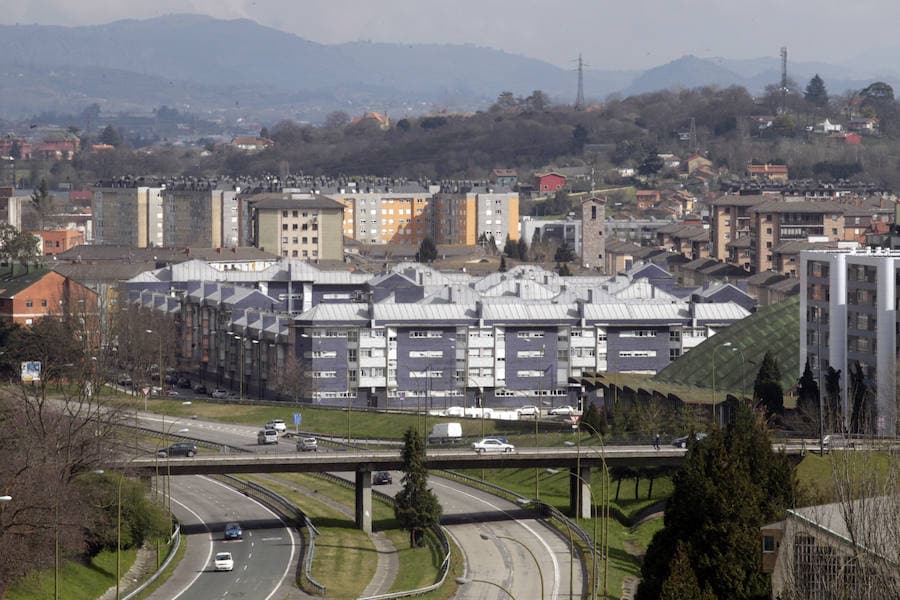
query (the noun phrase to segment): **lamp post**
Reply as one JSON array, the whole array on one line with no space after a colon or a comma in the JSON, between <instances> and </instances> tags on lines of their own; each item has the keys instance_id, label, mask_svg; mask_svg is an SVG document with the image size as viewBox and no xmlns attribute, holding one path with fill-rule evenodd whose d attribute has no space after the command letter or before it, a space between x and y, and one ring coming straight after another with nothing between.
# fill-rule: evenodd
<instances>
[{"instance_id":1,"label":"lamp post","mask_svg":"<svg viewBox=\"0 0 900 600\"><path fill-rule=\"evenodd\" d=\"M256 390L259 400L262 400L261 385L261 348L259 340L254 339L251 340L252 346L257 349L256 355L255 368L257 376L257 390ZM251 373L251 382L252 380L252 371ZM251 355L251 361L252 359L252 353Z\"/></svg>"},{"instance_id":2,"label":"lamp post","mask_svg":"<svg viewBox=\"0 0 900 600\"><path fill-rule=\"evenodd\" d=\"M603 589L604 598L607 598L608 586L609 546L609 535L610 505L609 497L610 483L609 471L605 455L605 447L602 434L594 427L590 423L579 421L579 426L584 426L596 434L601 444L601 459L603 471L603 476L601 480L601 494L603 498L603 508L601 512L601 517L603 520L603 527L601 530L601 541L602 555L604 560ZM598 578L596 573L597 563L595 559L593 568L595 584ZM580 436L578 437L579 447L578 453L580 459ZM594 540L596 545L596 526L594 529ZM595 526L597 512L595 508Z\"/></svg>"},{"instance_id":3,"label":"lamp post","mask_svg":"<svg viewBox=\"0 0 900 600\"><path fill-rule=\"evenodd\" d=\"M569 537L570 545L570 576L569 587L570 591L569 596L573 598L574 574L574 539L572 534L571 527L568 520L566 520L566 526ZM559 473L558 469L548 468L544 470L550 475L554 475ZM596 560L596 548L595 546L592 555L595 562Z\"/></svg>"},{"instance_id":4,"label":"lamp post","mask_svg":"<svg viewBox=\"0 0 900 600\"><path fill-rule=\"evenodd\" d=\"M523 547L533 559L535 563L539 577L541 590L540 598L544 599L544 581L542 572L539 561L533 551L521 541L511 537L484 533L480 533L480 537L484 540L506 540L517 544Z\"/></svg>"},{"instance_id":5,"label":"lamp post","mask_svg":"<svg viewBox=\"0 0 900 600\"><path fill-rule=\"evenodd\" d=\"M511 599L515 600L515 596L506 588L496 583L486 580L461 577L457 577L455 580L457 584L461 585L465 585L471 583L480 583L492 586L497 588L501 590L508 595Z\"/></svg>"},{"instance_id":6,"label":"lamp post","mask_svg":"<svg viewBox=\"0 0 900 600\"><path fill-rule=\"evenodd\" d=\"M538 392L535 415L535 447L539 446L538 437L538 419L542 404L543 378L550 366L549 364L547 367L541 369L538 384ZM535 466L535 499L539 500L539 494L540 490L539 485L539 468ZM545 344L541 344L540 359L544 359L545 349ZM553 408L551 399L551 409Z\"/></svg>"},{"instance_id":7,"label":"lamp post","mask_svg":"<svg viewBox=\"0 0 900 600\"><path fill-rule=\"evenodd\" d=\"M159 361L158 359L159 387L161 391L163 388L163 376L162 353L162 337L161 332L157 331L158 345L158 353ZM147 410L147 401L149 394L145 394L145 404L144 408L146 413ZM155 330L151 329L145 329L146 334L153 334Z\"/></svg>"},{"instance_id":8,"label":"lamp post","mask_svg":"<svg viewBox=\"0 0 900 600\"><path fill-rule=\"evenodd\" d=\"M243 375L244 365L244 338L234 334L234 339L238 342L239 348L239 399L242 404L244 398L243 393L243 387L244 379Z\"/></svg>"}]
</instances>

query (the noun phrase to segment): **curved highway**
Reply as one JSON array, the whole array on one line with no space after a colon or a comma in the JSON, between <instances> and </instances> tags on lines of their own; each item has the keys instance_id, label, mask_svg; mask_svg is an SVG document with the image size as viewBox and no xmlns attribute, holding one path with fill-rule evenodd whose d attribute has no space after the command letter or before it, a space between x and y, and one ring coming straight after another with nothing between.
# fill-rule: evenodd
<instances>
[{"instance_id":1,"label":"curved highway","mask_svg":"<svg viewBox=\"0 0 900 600\"><path fill-rule=\"evenodd\" d=\"M570 586L575 597L580 597L584 581L581 562L577 558L571 563L568 542L555 530L514 504L485 492L433 475L429 480L445 511L442 522L457 542L465 558L466 578L488 580L507 589L517 598L539 598L543 577L544 599L569 598ZM174 420L170 416L165 422L166 429L188 428L190 432L183 434L193 438L245 448L251 451L269 453L296 453L293 441L287 438L277 445L259 446L256 442L258 427L182 418ZM474 581L459 587L458 599L504 598L504 591ZM160 415L138 414L142 426L160 430L163 420ZM380 486L379 490L392 495L399 491L402 473L394 472L394 485ZM336 473L352 480L353 473Z\"/></svg>"},{"instance_id":2,"label":"curved highway","mask_svg":"<svg viewBox=\"0 0 900 600\"><path fill-rule=\"evenodd\" d=\"M187 551L170 578L148 597L154 600L202 600L241 598L264 600L286 597L291 589L297 591L293 583L293 574L299 552L299 540L296 533L264 506L223 484L203 476L172 477L172 509L181 524ZM234 570L230 572L215 572L213 565L213 556L220 551L231 552L234 560ZM243 540L223 540L225 523L238 521L243 529Z\"/></svg>"}]
</instances>

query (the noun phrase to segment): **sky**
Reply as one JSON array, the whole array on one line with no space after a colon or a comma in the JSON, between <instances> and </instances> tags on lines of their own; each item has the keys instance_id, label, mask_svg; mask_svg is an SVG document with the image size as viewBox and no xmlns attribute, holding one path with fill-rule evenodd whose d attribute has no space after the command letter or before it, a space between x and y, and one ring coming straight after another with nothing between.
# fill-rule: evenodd
<instances>
[{"instance_id":1,"label":"sky","mask_svg":"<svg viewBox=\"0 0 900 600\"><path fill-rule=\"evenodd\" d=\"M401 43L466 43L495 48L571 68L580 52L591 67L601 69L638 69L660 65L690 53L700 57L752 58L778 55L781 46L788 46L790 60L843 62L895 39L895 24L900 18L900 3L895 0L856 0L850 3L833 0L757 0L751 4L731 0L387 0L123 0L0 0L0 24L92 25L128 18L140 19L176 13L198 13L226 19L246 18L323 44L362 40Z\"/></svg>"}]
</instances>

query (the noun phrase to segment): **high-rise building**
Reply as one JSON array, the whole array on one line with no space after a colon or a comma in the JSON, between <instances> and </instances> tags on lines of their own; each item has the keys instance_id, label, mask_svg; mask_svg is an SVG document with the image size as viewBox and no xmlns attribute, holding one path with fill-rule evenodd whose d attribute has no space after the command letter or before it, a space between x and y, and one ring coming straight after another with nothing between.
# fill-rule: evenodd
<instances>
[{"instance_id":1,"label":"high-rise building","mask_svg":"<svg viewBox=\"0 0 900 600\"><path fill-rule=\"evenodd\" d=\"M592 267L603 271L605 263L605 245L606 241L605 226L605 210L606 200L601 198L593 197L582 201L581 206L581 220L582 224L581 251L582 266L586 268Z\"/></svg>"},{"instance_id":2,"label":"high-rise building","mask_svg":"<svg viewBox=\"0 0 900 600\"><path fill-rule=\"evenodd\" d=\"M343 260L343 225L344 205L332 199L315 194L286 193L259 194L248 198L253 243L258 247L277 256L315 261L324 260Z\"/></svg>"},{"instance_id":3,"label":"high-rise building","mask_svg":"<svg viewBox=\"0 0 900 600\"><path fill-rule=\"evenodd\" d=\"M808 361L822 393L826 395L825 380L828 367L840 372L840 406L836 407L843 427L853 432L871 432L881 435L896 435L898 430L897 358L900 353L900 309L900 252L894 251L808 251L801 254L801 294L800 298L801 324L800 363L802 369Z\"/></svg>"}]
</instances>

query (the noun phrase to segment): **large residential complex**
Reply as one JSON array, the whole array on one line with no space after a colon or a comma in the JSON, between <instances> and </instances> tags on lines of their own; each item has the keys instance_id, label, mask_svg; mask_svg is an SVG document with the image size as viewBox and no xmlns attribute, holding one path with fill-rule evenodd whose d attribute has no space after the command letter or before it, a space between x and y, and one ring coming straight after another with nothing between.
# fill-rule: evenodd
<instances>
[{"instance_id":1,"label":"large residential complex","mask_svg":"<svg viewBox=\"0 0 900 600\"><path fill-rule=\"evenodd\" d=\"M824 376L829 366L840 371L840 406L835 408L844 428L856 432L874 432L880 435L896 435L898 430L897 362L900 349L900 252L884 250L861 252L839 251L811 251L802 253L800 266L801 324L800 366L808 360L820 387L824 389Z\"/></svg>"},{"instance_id":2,"label":"large residential complex","mask_svg":"<svg viewBox=\"0 0 900 600\"><path fill-rule=\"evenodd\" d=\"M251 238L255 246L278 256L303 259L315 262L322 260L343 261L343 236L335 233L341 231L344 209L341 204L329 198L313 194L272 193L250 196Z\"/></svg>"},{"instance_id":3,"label":"large residential complex","mask_svg":"<svg viewBox=\"0 0 900 600\"><path fill-rule=\"evenodd\" d=\"M217 383L235 382L250 393L288 396L322 404L343 405L414 406L420 401L456 405L514 406L522 403L575 404L583 400L583 390L569 380L595 370L654 373L720 329L750 314L735 301L675 288L670 274L655 265L638 266L621 276L565 277L528 265L478 278L465 273L442 273L417 263L404 263L379 276L319 270L304 261L283 259L264 269L219 268L203 261L190 261L139 275L127 284L132 297L149 309L166 311L179 323L181 361ZM748 298L737 289L724 292Z\"/></svg>"}]
</instances>

